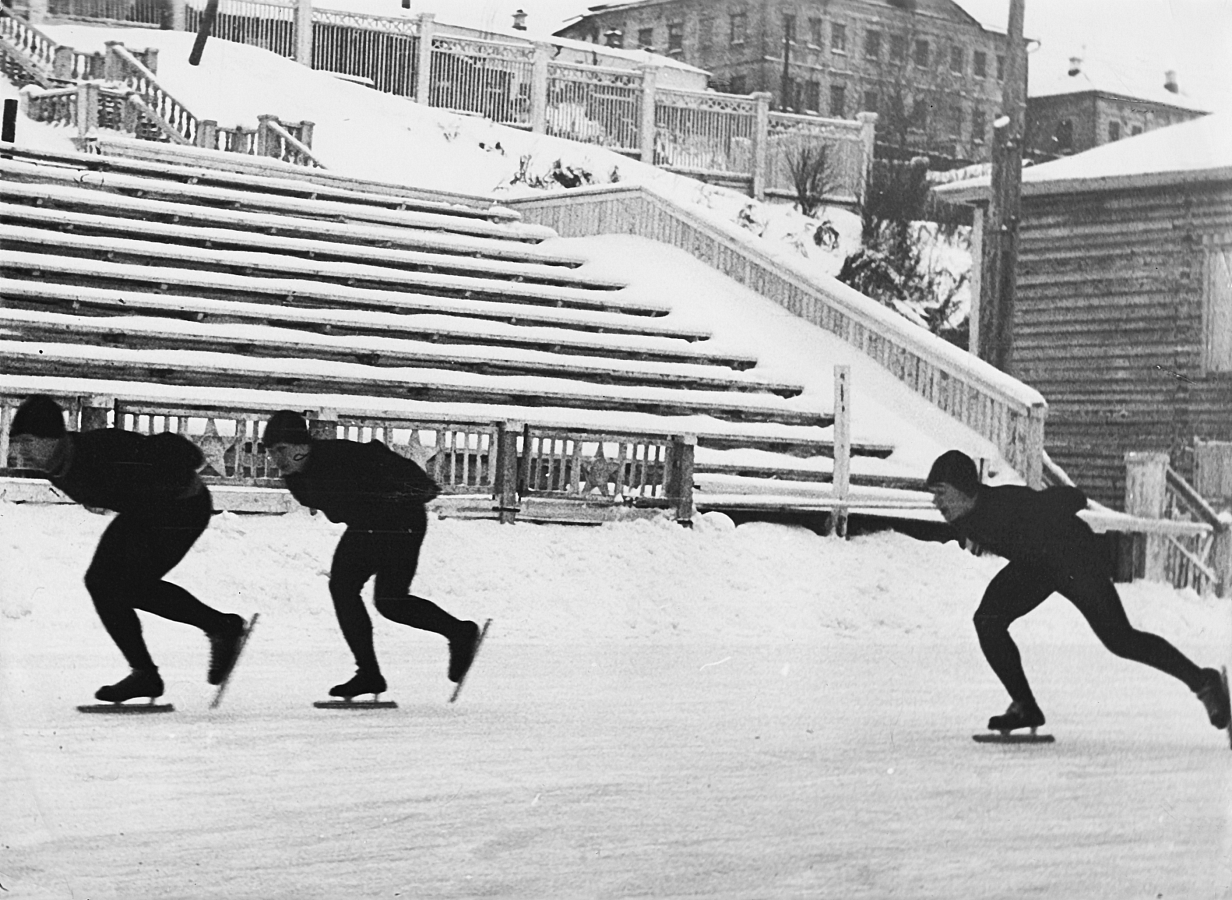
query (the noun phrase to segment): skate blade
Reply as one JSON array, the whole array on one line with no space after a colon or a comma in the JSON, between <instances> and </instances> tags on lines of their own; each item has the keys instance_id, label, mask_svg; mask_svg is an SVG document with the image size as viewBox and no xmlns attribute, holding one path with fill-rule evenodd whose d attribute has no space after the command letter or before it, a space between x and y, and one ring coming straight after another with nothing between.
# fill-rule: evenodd
<instances>
[{"instance_id":1,"label":"skate blade","mask_svg":"<svg viewBox=\"0 0 1232 900\"><path fill-rule=\"evenodd\" d=\"M340 700L314 701L313 706L319 709L341 709L354 710L377 709L396 709L398 704L394 701L374 699L370 700L338 699Z\"/></svg>"},{"instance_id":2,"label":"skate blade","mask_svg":"<svg viewBox=\"0 0 1232 900\"><path fill-rule=\"evenodd\" d=\"M456 685L449 699L448 703L454 703L457 699L473 667L492 621L489 617L485 621L476 640L472 657L471 664Z\"/></svg>"},{"instance_id":3,"label":"skate blade","mask_svg":"<svg viewBox=\"0 0 1232 900\"><path fill-rule=\"evenodd\" d=\"M1018 744L1028 744L1051 743L1055 742L1055 737L1050 734L1038 734L1033 731L1024 733L1002 732L991 732L973 735L973 740L979 743Z\"/></svg>"},{"instance_id":4,"label":"skate blade","mask_svg":"<svg viewBox=\"0 0 1232 900\"><path fill-rule=\"evenodd\" d=\"M81 705L75 707L79 712L93 714L112 714L121 715L167 713L174 712L174 705L167 703L122 703L104 703Z\"/></svg>"}]
</instances>

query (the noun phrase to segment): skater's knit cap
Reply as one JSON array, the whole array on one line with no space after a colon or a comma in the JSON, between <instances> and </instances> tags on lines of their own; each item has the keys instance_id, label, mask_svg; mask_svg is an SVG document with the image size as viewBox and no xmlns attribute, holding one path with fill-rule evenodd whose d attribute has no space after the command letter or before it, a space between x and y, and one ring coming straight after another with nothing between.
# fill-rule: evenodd
<instances>
[{"instance_id":1,"label":"skater's knit cap","mask_svg":"<svg viewBox=\"0 0 1232 900\"><path fill-rule=\"evenodd\" d=\"M930 488L944 484L948 484L969 495L974 495L978 492L980 480L977 468L973 460L965 454L956 450L950 450L938 457L932 466L925 484Z\"/></svg>"},{"instance_id":2,"label":"skater's knit cap","mask_svg":"<svg viewBox=\"0 0 1232 900\"><path fill-rule=\"evenodd\" d=\"M264 432L263 443L267 448L282 444L290 444L305 445L310 443L311 438L307 423L303 416L296 412L289 410L280 410L272 415L266 425Z\"/></svg>"},{"instance_id":3,"label":"skater's knit cap","mask_svg":"<svg viewBox=\"0 0 1232 900\"><path fill-rule=\"evenodd\" d=\"M45 395L34 395L29 397L18 407L10 427L10 436L15 437L25 435L44 438L60 438L66 433L63 411L56 401Z\"/></svg>"}]
</instances>

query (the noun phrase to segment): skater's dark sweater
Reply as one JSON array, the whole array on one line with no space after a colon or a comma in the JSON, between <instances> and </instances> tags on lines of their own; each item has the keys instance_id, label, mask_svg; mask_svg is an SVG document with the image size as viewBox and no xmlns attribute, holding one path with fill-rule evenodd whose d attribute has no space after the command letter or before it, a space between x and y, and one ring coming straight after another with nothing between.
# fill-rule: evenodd
<instances>
[{"instance_id":1,"label":"skater's dark sweater","mask_svg":"<svg viewBox=\"0 0 1232 900\"><path fill-rule=\"evenodd\" d=\"M973 511L952 523L962 537L972 539L988 550L1014 562L1050 564L1068 567L1103 564L1092 530L1075 514L1087 506L1086 496L1077 488L1058 486L1039 491L1019 486L980 486Z\"/></svg>"},{"instance_id":2,"label":"skater's dark sweater","mask_svg":"<svg viewBox=\"0 0 1232 900\"><path fill-rule=\"evenodd\" d=\"M425 504L437 495L438 489L434 481L414 462L396 453L378 441L363 443L344 440L313 440L306 468L302 472L284 475L286 486L299 503L324 513L332 522L341 522L360 529L401 529L423 530L426 526Z\"/></svg>"},{"instance_id":3,"label":"skater's dark sweater","mask_svg":"<svg viewBox=\"0 0 1232 900\"><path fill-rule=\"evenodd\" d=\"M60 458L53 460L53 469L47 476L52 484L73 500L83 505L136 515L153 515L177 500L183 500L204 490L196 471L204 461L200 450L186 439L170 432L147 436L119 429L101 429L67 434Z\"/></svg>"}]
</instances>

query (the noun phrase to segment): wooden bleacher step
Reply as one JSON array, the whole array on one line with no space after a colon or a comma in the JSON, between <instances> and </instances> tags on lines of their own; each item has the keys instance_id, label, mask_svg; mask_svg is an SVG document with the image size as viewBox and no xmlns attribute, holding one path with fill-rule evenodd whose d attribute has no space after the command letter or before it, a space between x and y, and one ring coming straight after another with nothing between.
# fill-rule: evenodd
<instances>
[{"instance_id":1,"label":"wooden bleacher step","mask_svg":"<svg viewBox=\"0 0 1232 900\"><path fill-rule=\"evenodd\" d=\"M212 325L148 317L88 317L0 308L0 333L13 340L105 346L136 350L205 350L251 357L309 359L353 363L381 368L427 368L511 376L536 375L603 384L655 386L704 391L731 391L792 397L802 393L802 386L761 380L754 375L684 363L659 363L577 356L563 358L559 353L466 345L444 346L430 342L374 337L362 338L307 334L301 331L246 325Z\"/></svg>"},{"instance_id":2,"label":"wooden bleacher step","mask_svg":"<svg viewBox=\"0 0 1232 900\"><path fill-rule=\"evenodd\" d=\"M417 250L367 247L303 237L285 237L235 229L184 225L142 220L138 222L115 215L101 215L14 204L6 207L5 220L10 225L70 234L80 240L88 236L111 239L139 237L143 241L205 249L242 252L258 252L295 259L379 267L390 272L423 272L428 274L480 277L503 281L570 287L586 290L614 291L625 287L623 282L585 276L570 268L520 261L497 260ZM54 243L58 238L49 234L44 240ZM19 238L13 245L20 248L24 244Z\"/></svg>"},{"instance_id":3,"label":"wooden bleacher step","mask_svg":"<svg viewBox=\"0 0 1232 900\"><path fill-rule=\"evenodd\" d=\"M10 204L176 224L180 223L297 238L320 239L342 244L459 255L470 258L517 261L543 265L577 268L585 262L579 257L547 251L540 245L498 238L461 235L376 224L330 222L317 219L271 213L242 212L164 200L137 198L82 186L73 182L52 183L42 180L27 183L0 178L0 199Z\"/></svg>"},{"instance_id":4,"label":"wooden bleacher step","mask_svg":"<svg viewBox=\"0 0 1232 900\"><path fill-rule=\"evenodd\" d=\"M366 310L286 305L150 293L0 277L0 300L11 310L50 312L70 310L81 316L144 316L211 324L232 323L268 326L343 336L380 336L437 343L524 348L562 354L722 367L744 372L757 364L756 357L705 350L706 333L691 330L654 333L623 333L609 330L588 334L583 329L594 322L592 316L576 316L572 327L564 327L558 319L554 325L508 325L502 322L441 313L394 313Z\"/></svg>"},{"instance_id":5,"label":"wooden bleacher step","mask_svg":"<svg viewBox=\"0 0 1232 900\"><path fill-rule=\"evenodd\" d=\"M222 388L273 387L291 391L408 398L441 402L491 403L532 407L587 408L681 416L708 415L727 421L827 427L832 421L832 415L802 409L771 395L635 386L584 384L544 376L500 377L436 369L380 369L351 363L282 358L273 360L206 351L138 351L105 347L0 339L0 354L7 372L14 375L55 375Z\"/></svg>"}]
</instances>

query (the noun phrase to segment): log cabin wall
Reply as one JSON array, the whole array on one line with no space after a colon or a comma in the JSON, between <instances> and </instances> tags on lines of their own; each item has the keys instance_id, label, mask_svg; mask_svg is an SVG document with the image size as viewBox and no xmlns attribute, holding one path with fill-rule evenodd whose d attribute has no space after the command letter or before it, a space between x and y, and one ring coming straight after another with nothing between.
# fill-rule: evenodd
<instances>
[{"instance_id":1,"label":"log cabin wall","mask_svg":"<svg viewBox=\"0 0 1232 900\"><path fill-rule=\"evenodd\" d=\"M1046 450L1093 499L1118 509L1123 508L1126 451L1166 451L1174 468L1188 479L1192 476L1194 440L1232 440L1232 299L1226 281L1232 245L1232 183L1207 183L1023 197L1012 374L1044 394L1050 405Z\"/></svg>"}]
</instances>

